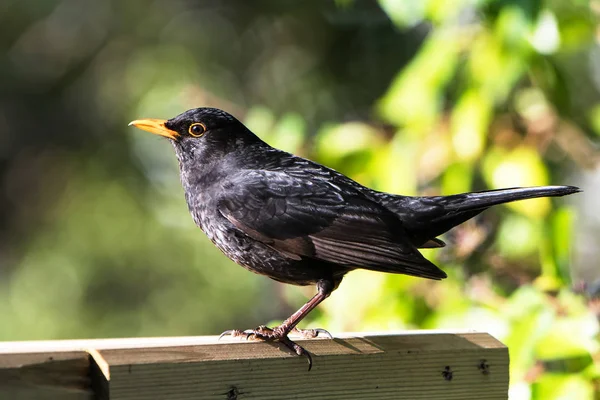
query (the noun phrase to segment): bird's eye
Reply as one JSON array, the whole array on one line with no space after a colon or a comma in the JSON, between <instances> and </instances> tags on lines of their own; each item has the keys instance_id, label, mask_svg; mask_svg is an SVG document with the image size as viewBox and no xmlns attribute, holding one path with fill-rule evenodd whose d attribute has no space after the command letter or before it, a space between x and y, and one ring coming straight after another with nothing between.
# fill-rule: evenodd
<instances>
[{"instance_id":1,"label":"bird's eye","mask_svg":"<svg viewBox=\"0 0 600 400\"><path fill-rule=\"evenodd\" d=\"M206 131L207 130L206 126L202 123L195 123L189 126L188 132L191 136L195 137L199 137L203 135Z\"/></svg>"}]
</instances>

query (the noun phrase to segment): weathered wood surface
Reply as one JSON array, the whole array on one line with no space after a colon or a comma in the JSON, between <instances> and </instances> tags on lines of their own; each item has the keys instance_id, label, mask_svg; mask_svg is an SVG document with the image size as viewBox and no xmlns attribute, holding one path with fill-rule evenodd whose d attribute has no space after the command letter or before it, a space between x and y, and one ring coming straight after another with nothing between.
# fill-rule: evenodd
<instances>
[{"instance_id":1,"label":"weathered wood surface","mask_svg":"<svg viewBox=\"0 0 600 400\"><path fill-rule=\"evenodd\" d=\"M47 352L25 353L0 353L0 400L22 399L43 400L56 399L75 400L92 399L93 395L89 373L91 363L89 354L84 351L66 351L60 352L51 351Z\"/></svg>"},{"instance_id":2,"label":"weathered wood surface","mask_svg":"<svg viewBox=\"0 0 600 400\"><path fill-rule=\"evenodd\" d=\"M0 343L0 399L174 399L464 399L506 399L508 391L508 348L487 333L450 333L426 331L394 334L347 334L332 340L318 339L299 341L313 356L313 368L309 373L306 359L293 355L277 345L259 342L217 341L216 337L123 339Z\"/></svg>"}]
</instances>

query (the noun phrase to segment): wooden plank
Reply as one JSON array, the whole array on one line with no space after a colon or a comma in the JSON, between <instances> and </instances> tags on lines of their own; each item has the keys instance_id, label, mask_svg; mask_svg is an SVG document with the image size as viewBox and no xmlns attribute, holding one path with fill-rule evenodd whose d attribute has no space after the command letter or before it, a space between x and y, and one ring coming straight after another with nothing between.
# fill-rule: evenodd
<instances>
[{"instance_id":1,"label":"wooden plank","mask_svg":"<svg viewBox=\"0 0 600 400\"><path fill-rule=\"evenodd\" d=\"M508 390L508 351L506 347L486 333L439 334L412 334L349 337L344 339L299 341L313 355L314 367L309 373L305 359L290 354L276 345L258 342L233 342L188 346L110 350L99 351L99 363L106 366L104 399L127 400L154 398L169 400L198 399L406 399L506 399Z\"/></svg>"},{"instance_id":2,"label":"wooden plank","mask_svg":"<svg viewBox=\"0 0 600 400\"><path fill-rule=\"evenodd\" d=\"M46 352L10 353L0 354L0 399L23 400L47 400L54 399L77 400L89 400L94 398L89 375L90 363L90 355L83 351L66 351L64 352Z\"/></svg>"},{"instance_id":3,"label":"wooden plank","mask_svg":"<svg viewBox=\"0 0 600 400\"><path fill-rule=\"evenodd\" d=\"M418 331L395 334L346 334L333 340L317 339L299 342L313 354L313 369L308 373L306 359L291 354L277 345L260 342L217 341L215 337L102 339L92 340L0 343L0 399L110 399L114 400L159 399L319 399L506 399L508 390L508 349L486 333L461 332L457 333Z\"/></svg>"}]
</instances>

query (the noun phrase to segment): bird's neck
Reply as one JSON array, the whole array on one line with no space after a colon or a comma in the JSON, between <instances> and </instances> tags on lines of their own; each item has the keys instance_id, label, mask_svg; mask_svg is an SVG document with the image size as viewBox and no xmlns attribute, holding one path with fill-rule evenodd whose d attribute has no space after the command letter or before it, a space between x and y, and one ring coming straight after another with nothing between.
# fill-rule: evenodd
<instances>
[{"instance_id":1,"label":"bird's neck","mask_svg":"<svg viewBox=\"0 0 600 400\"><path fill-rule=\"evenodd\" d=\"M257 137L252 138L245 137L238 140L230 140L225 146L196 146L191 142L174 144L176 153L179 163L181 179L184 188L192 190L197 193L206 193L211 186L220 184L233 172L250 166L248 160L250 154L259 154L266 150L272 148Z\"/></svg>"}]
</instances>

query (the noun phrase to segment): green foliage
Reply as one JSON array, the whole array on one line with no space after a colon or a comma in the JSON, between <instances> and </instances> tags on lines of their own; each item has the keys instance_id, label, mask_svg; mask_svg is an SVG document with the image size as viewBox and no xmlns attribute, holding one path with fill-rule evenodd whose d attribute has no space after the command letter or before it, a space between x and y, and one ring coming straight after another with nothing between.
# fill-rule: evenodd
<instances>
[{"instance_id":1,"label":"green foliage","mask_svg":"<svg viewBox=\"0 0 600 400\"><path fill-rule=\"evenodd\" d=\"M546 54L553 53L560 59L563 20L547 5L536 2L510 3L488 2L474 6L487 11L486 18L462 24L456 22L455 10L435 1L415 3L381 0L382 7L399 26L408 26L427 18L436 27L413 60L399 73L379 103L380 115L398 129L392 141L382 143L377 129L356 123L328 127L315 138L317 145L316 158L382 190L400 193L417 193L420 186L427 186L432 193L452 193L480 189L482 180L488 188L545 185L558 181L536 142L505 122L510 111L529 126L557 118L554 109L563 111L565 92L557 70L540 71L537 65ZM339 329L385 330L399 328L472 328L490 332L510 346L512 398L553 399L581 399L593 397L597 368L593 360L599 357L598 321L581 296L571 293L570 251L575 220L573 210L561 202L537 199L509 204L496 234L489 238L493 243L483 264L493 265L493 257L500 257L508 271L486 268L480 273L458 273L457 266L446 265L449 279L439 284L362 272L350 273L341 287L323 307L324 315L313 320L314 324ZM524 274L529 277L507 284L497 278L507 273ZM597 133L598 106L590 103L588 116ZM438 263L445 264L437 252L432 255Z\"/></svg>"}]
</instances>

